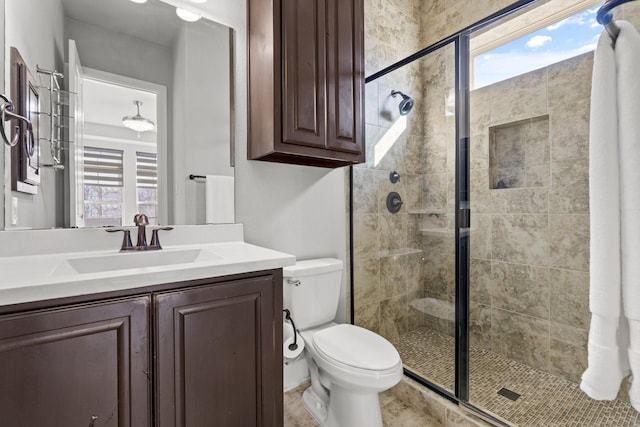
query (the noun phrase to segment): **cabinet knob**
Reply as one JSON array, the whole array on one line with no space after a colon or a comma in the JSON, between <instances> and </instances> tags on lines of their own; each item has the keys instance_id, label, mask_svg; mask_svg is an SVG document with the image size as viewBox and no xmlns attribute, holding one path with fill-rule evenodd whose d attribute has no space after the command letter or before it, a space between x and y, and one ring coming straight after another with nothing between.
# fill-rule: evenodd
<instances>
[{"instance_id":1,"label":"cabinet knob","mask_svg":"<svg viewBox=\"0 0 640 427\"><path fill-rule=\"evenodd\" d=\"M95 427L95 423L98 419L99 417L95 415L92 415L90 421L89 427Z\"/></svg>"}]
</instances>

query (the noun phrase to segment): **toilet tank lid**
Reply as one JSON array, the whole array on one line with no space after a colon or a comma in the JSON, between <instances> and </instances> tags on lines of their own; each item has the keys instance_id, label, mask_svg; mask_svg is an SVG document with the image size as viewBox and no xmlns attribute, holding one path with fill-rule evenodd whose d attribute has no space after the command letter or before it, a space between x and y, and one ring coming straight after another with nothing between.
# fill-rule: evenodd
<instances>
[{"instance_id":1,"label":"toilet tank lid","mask_svg":"<svg viewBox=\"0 0 640 427\"><path fill-rule=\"evenodd\" d=\"M299 261L298 260L294 266L288 266L283 268L283 277L301 277L342 270L343 266L342 260L333 258L321 258L319 259L314 259Z\"/></svg>"}]
</instances>

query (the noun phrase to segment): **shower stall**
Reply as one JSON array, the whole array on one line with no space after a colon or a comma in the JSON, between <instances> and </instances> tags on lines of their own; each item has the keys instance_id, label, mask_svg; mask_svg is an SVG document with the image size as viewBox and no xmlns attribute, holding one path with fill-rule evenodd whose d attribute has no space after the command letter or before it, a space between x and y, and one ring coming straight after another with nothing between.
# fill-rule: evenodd
<instances>
[{"instance_id":1,"label":"shower stall","mask_svg":"<svg viewBox=\"0 0 640 427\"><path fill-rule=\"evenodd\" d=\"M626 379L617 401L593 402L577 386L587 361L586 347L589 324L589 210L588 173L589 109L593 52L589 50L510 76L481 77L482 59L500 58L518 62L513 53L487 52L486 48L508 28L521 27L534 13L561 1L521 1L462 31L373 74L366 78L366 123L367 163L352 168L352 318L355 324L380 333L397 347L409 376L440 393L508 425L532 426L599 425L635 426L640 418L627 401ZM640 6L624 8L624 18L640 24ZM597 2L589 2L585 14L597 9Z\"/></svg>"}]
</instances>

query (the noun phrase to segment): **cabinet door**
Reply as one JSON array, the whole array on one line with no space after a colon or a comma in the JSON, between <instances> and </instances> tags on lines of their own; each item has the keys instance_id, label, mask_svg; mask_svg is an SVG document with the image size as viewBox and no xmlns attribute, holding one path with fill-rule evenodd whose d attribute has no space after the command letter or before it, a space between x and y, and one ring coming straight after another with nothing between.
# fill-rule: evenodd
<instances>
[{"instance_id":1,"label":"cabinet door","mask_svg":"<svg viewBox=\"0 0 640 427\"><path fill-rule=\"evenodd\" d=\"M283 143L326 148L327 131L326 103L325 99L326 89L325 83L326 79L325 35L326 31L325 16L325 0L283 0L282 4L283 84Z\"/></svg>"},{"instance_id":2,"label":"cabinet door","mask_svg":"<svg viewBox=\"0 0 640 427\"><path fill-rule=\"evenodd\" d=\"M208 426L242 427L257 426L282 427L282 279L276 275L264 276L160 294L155 296L157 423L159 427Z\"/></svg>"},{"instance_id":3,"label":"cabinet door","mask_svg":"<svg viewBox=\"0 0 640 427\"><path fill-rule=\"evenodd\" d=\"M363 111L364 93L364 70L363 21L364 11L363 0L327 0L327 104L328 128L327 149L357 154L363 153L364 147L364 115Z\"/></svg>"},{"instance_id":4,"label":"cabinet door","mask_svg":"<svg viewBox=\"0 0 640 427\"><path fill-rule=\"evenodd\" d=\"M0 425L15 427L54 426L92 426L137 427L150 425L150 404L149 351L148 334L150 297L141 297L125 300L34 312L0 317Z\"/></svg>"}]
</instances>

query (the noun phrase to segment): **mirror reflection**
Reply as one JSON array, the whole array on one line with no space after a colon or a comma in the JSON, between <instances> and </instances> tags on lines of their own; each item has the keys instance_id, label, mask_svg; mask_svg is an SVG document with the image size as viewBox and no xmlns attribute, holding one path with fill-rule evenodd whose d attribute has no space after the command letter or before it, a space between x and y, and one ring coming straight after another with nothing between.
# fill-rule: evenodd
<instances>
[{"instance_id":1,"label":"mirror reflection","mask_svg":"<svg viewBox=\"0 0 640 427\"><path fill-rule=\"evenodd\" d=\"M95 227L132 225L135 213L145 213L155 224L195 224L233 222L233 173L231 150L231 37L229 28L205 19L189 22L179 17L174 6L155 0L140 3L128 0L23 0L5 2L5 52L15 46L39 84L40 185L26 192L13 190L6 178L11 156L5 154L5 229L68 227ZM8 71L4 80L8 93L11 77ZM52 80L51 71L60 75Z\"/></svg>"}]
</instances>

